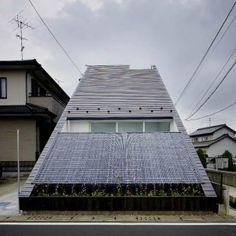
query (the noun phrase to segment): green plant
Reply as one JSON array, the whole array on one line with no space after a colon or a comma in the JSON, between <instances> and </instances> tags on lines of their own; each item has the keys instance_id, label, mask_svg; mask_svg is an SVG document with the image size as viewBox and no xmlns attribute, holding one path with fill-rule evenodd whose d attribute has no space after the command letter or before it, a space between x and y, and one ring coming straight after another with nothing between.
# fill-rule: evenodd
<instances>
[{"instance_id":1,"label":"green plant","mask_svg":"<svg viewBox=\"0 0 236 236\"><path fill-rule=\"evenodd\" d=\"M71 190L71 195L73 196L77 196L78 195L76 190L76 186L77 185L73 184Z\"/></svg>"},{"instance_id":2,"label":"green plant","mask_svg":"<svg viewBox=\"0 0 236 236\"><path fill-rule=\"evenodd\" d=\"M87 193L87 188L85 184L84 184L82 185L81 185L78 195L81 196L89 196L88 191Z\"/></svg>"},{"instance_id":3,"label":"green plant","mask_svg":"<svg viewBox=\"0 0 236 236\"><path fill-rule=\"evenodd\" d=\"M52 196L59 196L60 195L59 190L59 186L58 183L55 187L54 192L53 190Z\"/></svg>"},{"instance_id":4,"label":"green plant","mask_svg":"<svg viewBox=\"0 0 236 236\"><path fill-rule=\"evenodd\" d=\"M40 187L42 187L41 191L41 195L44 196L48 196L49 194L49 190L48 192L49 188L49 185L48 184L44 184Z\"/></svg>"},{"instance_id":5,"label":"green plant","mask_svg":"<svg viewBox=\"0 0 236 236\"><path fill-rule=\"evenodd\" d=\"M226 151L221 155L219 156L222 158L228 158L228 170L230 171L234 171L233 158L232 154L228 150L224 150Z\"/></svg>"},{"instance_id":6,"label":"green plant","mask_svg":"<svg viewBox=\"0 0 236 236\"><path fill-rule=\"evenodd\" d=\"M98 196L96 197L103 196L107 196L107 194L105 188L106 187L104 187L99 184L95 184L93 187L93 190L91 194L94 198L95 197Z\"/></svg>"},{"instance_id":7,"label":"green plant","mask_svg":"<svg viewBox=\"0 0 236 236\"><path fill-rule=\"evenodd\" d=\"M168 194L165 192L164 185L165 184L160 184L159 195L160 196L165 196Z\"/></svg>"},{"instance_id":8,"label":"green plant","mask_svg":"<svg viewBox=\"0 0 236 236\"><path fill-rule=\"evenodd\" d=\"M204 168L208 167L207 166L206 159L206 155L204 150L200 148L200 149L197 150L197 153Z\"/></svg>"}]
</instances>

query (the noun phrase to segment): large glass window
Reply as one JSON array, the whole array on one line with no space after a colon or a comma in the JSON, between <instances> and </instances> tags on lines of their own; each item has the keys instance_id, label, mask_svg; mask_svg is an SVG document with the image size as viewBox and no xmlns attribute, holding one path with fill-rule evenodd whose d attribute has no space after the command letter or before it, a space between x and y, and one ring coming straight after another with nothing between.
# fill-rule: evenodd
<instances>
[{"instance_id":1,"label":"large glass window","mask_svg":"<svg viewBox=\"0 0 236 236\"><path fill-rule=\"evenodd\" d=\"M5 77L1 77L0 80L0 98L6 98L7 96L7 79Z\"/></svg>"},{"instance_id":2,"label":"large glass window","mask_svg":"<svg viewBox=\"0 0 236 236\"><path fill-rule=\"evenodd\" d=\"M116 123L114 122L91 122L91 132L116 132Z\"/></svg>"},{"instance_id":3,"label":"large glass window","mask_svg":"<svg viewBox=\"0 0 236 236\"><path fill-rule=\"evenodd\" d=\"M118 122L118 132L142 132L143 130L143 123L141 122Z\"/></svg>"},{"instance_id":4,"label":"large glass window","mask_svg":"<svg viewBox=\"0 0 236 236\"><path fill-rule=\"evenodd\" d=\"M170 131L170 122L145 122L145 132L166 132Z\"/></svg>"},{"instance_id":5,"label":"large glass window","mask_svg":"<svg viewBox=\"0 0 236 236\"><path fill-rule=\"evenodd\" d=\"M173 125L171 125L171 119L166 120L162 119L163 120L71 120L67 122L65 126L64 131L67 130L66 132L88 132L113 133L120 132L118 133L135 132L168 132L175 131L178 129L173 129Z\"/></svg>"}]
</instances>

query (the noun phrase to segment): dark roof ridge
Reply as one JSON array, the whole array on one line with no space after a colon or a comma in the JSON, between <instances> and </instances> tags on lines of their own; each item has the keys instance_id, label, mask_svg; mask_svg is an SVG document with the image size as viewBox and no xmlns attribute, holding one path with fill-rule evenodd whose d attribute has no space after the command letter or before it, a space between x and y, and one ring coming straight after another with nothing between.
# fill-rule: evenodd
<instances>
[{"instance_id":1,"label":"dark roof ridge","mask_svg":"<svg viewBox=\"0 0 236 236\"><path fill-rule=\"evenodd\" d=\"M191 137L200 136L209 135L207 134L212 134L221 129L222 128L226 128L228 129L235 134L236 132L236 131L231 128L225 124L218 124L220 125L211 126L200 128L193 132L188 135ZM204 131L205 130L207 131Z\"/></svg>"},{"instance_id":2,"label":"dark roof ridge","mask_svg":"<svg viewBox=\"0 0 236 236\"><path fill-rule=\"evenodd\" d=\"M211 128L223 126L221 127L226 126L228 125L224 124L226 123L212 126L208 126L196 129L199 130L207 129Z\"/></svg>"}]
</instances>

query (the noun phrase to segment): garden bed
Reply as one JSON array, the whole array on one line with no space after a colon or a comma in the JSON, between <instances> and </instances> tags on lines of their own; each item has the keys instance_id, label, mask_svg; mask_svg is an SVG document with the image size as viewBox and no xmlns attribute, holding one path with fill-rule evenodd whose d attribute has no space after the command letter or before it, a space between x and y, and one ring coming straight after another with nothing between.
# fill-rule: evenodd
<instances>
[{"instance_id":1,"label":"garden bed","mask_svg":"<svg viewBox=\"0 0 236 236\"><path fill-rule=\"evenodd\" d=\"M69 210L74 211L78 210L87 211L211 211L216 212L216 198L206 198L204 195L200 185L196 184L191 185L183 184L150 184L124 185L120 184L112 185L103 185L99 184L93 185L51 185L43 184L35 186L30 197L25 198L23 197L20 198L20 209L27 211L42 210Z\"/></svg>"}]
</instances>

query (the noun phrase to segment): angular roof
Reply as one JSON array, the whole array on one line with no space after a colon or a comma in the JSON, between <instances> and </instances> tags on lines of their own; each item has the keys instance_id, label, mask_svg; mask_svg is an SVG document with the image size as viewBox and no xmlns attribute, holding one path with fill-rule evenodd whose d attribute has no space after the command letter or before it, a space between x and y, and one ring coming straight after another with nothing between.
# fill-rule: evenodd
<instances>
[{"instance_id":1,"label":"angular roof","mask_svg":"<svg viewBox=\"0 0 236 236\"><path fill-rule=\"evenodd\" d=\"M53 92L53 94L66 104L69 100L69 97L65 92L55 81L44 69L37 61L36 59L31 59L33 60L13 60L15 61L10 60L4 61L0 61L0 70L26 70L35 75L38 79L45 87L50 89L50 92Z\"/></svg>"},{"instance_id":2,"label":"angular roof","mask_svg":"<svg viewBox=\"0 0 236 236\"><path fill-rule=\"evenodd\" d=\"M190 134L190 137L205 135L209 135L214 133L220 129L222 128L226 128L235 133L236 132L225 124L220 124L218 125L205 127L197 129L197 130Z\"/></svg>"},{"instance_id":3,"label":"angular roof","mask_svg":"<svg viewBox=\"0 0 236 236\"><path fill-rule=\"evenodd\" d=\"M234 142L236 143L236 139L227 134L224 134L219 137L213 140L206 141L202 142L194 142L193 144L195 148L201 148L208 147L224 139L228 138Z\"/></svg>"},{"instance_id":4,"label":"angular roof","mask_svg":"<svg viewBox=\"0 0 236 236\"><path fill-rule=\"evenodd\" d=\"M138 118L173 117L174 107L170 98L157 70L155 69L138 69L140 70L130 69L128 65L110 66L105 66L97 65L95 66L87 66L86 72L74 94L68 107L68 112L67 116L69 119L98 118L106 119L119 118Z\"/></svg>"},{"instance_id":5,"label":"angular roof","mask_svg":"<svg viewBox=\"0 0 236 236\"><path fill-rule=\"evenodd\" d=\"M69 181L73 182L86 181L85 175L80 177L81 172L72 170L74 166L83 166L85 171L89 171L89 166L91 169L88 180L94 181L98 181L100 177L99 172L92 172L92 168L102 169L103 162L101 158L104 153L106 160L106 164L116 160L115 166L109 166L106 170L106 175L101 171L101 181L108 182L115 181L111 178L116 170L116 166L121 166L123 182L129 182L129 164L138 165L132 168L132 176L136 178L141 178L143 182L154 181L167 181L192 182L201 183L202 188L206 197L216 197L214 190L187 133L173 104L162 80L156 69L132 70L126 65L111 66L103 65L97 65L93 66L88 66L85 73L63 113L24 187L21 192L21 197L29 197L35 183L46 181L46 175L50 181L58 181L59 174L63 176L60 181ZM173 118L180 133L174 133L164 134L155 133L149 134L145 133L135 134L103 134L98 141L96 134L71 134L61 132L67 119L140 119L142 118L146 119L163 118ZM129 161L125 161L127 156L132 156L134 162ZM57 150L61 150L64 155L60 156ZM164 172L159 165L165 164ZM101 148L109 148L107 153ZM59 170L54 167L64 166ZM152 165L155 165L156 169L152 169ZM177 172L171 167L176 167ZM137 170L141 166L142 171ZM162 161L155 159L162 158ZM134 160L134 156L139 158ZM134 140L130 143L128 140ZM113 157L117 155L118 159ZM87 166L85 164L88 159ZM69 167L66 166L70 163Z\"/></svg>"},{"instance_id":6,"label":"angular roof","mask_svg":"<svg viewBox=\"0 0 236 236\"><path fill-rule=\"evenodd\" d=\"M47 154L33 183L59 183L64 184L68 183L79 184L95 184L100 183L113 184L120 183L125 184L129 183L133 184L138 183L202 183L201 175L197 167L194 159L189 149L189 145L184 137L183 133L160 133L115 133L111 134L105 133L62 133L58 134L52 149Z\"/></svg>"}]
</instances>

